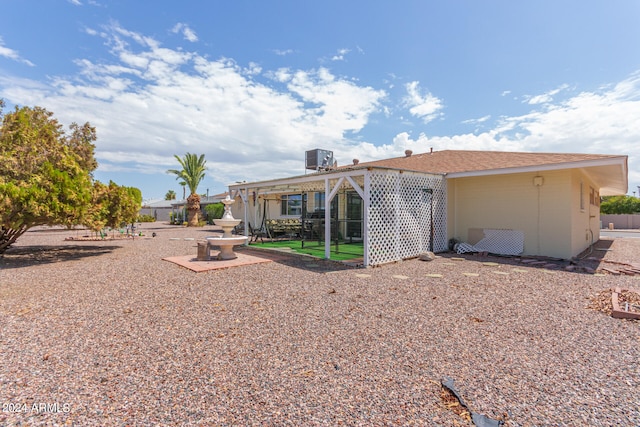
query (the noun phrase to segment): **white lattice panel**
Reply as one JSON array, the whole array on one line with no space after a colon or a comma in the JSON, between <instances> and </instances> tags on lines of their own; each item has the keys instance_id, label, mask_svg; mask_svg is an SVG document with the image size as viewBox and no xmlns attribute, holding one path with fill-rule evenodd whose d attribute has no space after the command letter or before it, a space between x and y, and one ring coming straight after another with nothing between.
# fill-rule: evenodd
<instances>
[{"instance_id":1,"label":"white lattice panel","mask_svg":"<svg viewBox=\"0 0 640 427\"><path fill-rule=\"evenodd\" d=\"M455 250L459 253L472 252L481 252L485 251L490 253L504 255L520 255L524 250L524 232L520 230L496 229L483 229L484 237L474 245L467 244L462 244Z\"/></svg>"},{"instance_id":2,"label":"white lattice panel","mask_svg":"<svg viewBox=\"0 0 640 427\"><path fill-rule=\"evenodd\" d=\"M447 250L446 235L446 182L442 176L394 171L371 171L370 176L370 203L368 211L368 247L369 265L377 265L412 257L429 250L432 233L430 224L433 224L433 248L435 252ZM433 193L429 194L425 189L432 189Z\"/></svg>"}]
</instances>

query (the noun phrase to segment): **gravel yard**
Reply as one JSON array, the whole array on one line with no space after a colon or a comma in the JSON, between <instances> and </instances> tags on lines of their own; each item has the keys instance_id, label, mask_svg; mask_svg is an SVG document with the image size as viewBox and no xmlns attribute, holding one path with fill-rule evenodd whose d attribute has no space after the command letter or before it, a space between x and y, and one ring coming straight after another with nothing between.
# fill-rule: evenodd
<instances>
[{"instance_id":1,"label":"gravel yard","mask_svg":"<svg viewBox=\"0 0 640 427\"><path fill-rule=\"evenodd\" d=\"M506 426L640 426L640 322L615 319L588 307L591 296L615 286L640 288L640 275L595 275L530 266L515 259L444 254L431 262L411 260L370 269L353 269L337 263L291 255L284 260L200 273L163 261L163 257L196 254L195 240L212 234L213 227L190 229L143 223L145 235L157 232L157 237L107 241L64 241L65 237L82 235L81 231L44 229L28 232L0 261L0 425L76 425L80 426L169 425L363 425L473 426L467 418L456 414L442 394L440 379L450 376L473 411L504 421ZM593 253L611 262L640 263L640 238L601 240L608 250Z\"/></svg>"}]
</instances>

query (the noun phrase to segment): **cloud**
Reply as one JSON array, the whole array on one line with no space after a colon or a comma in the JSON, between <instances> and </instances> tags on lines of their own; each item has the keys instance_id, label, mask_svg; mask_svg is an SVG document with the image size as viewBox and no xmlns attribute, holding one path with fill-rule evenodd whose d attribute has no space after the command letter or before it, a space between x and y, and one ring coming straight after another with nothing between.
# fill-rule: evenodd
<instances>
[{"instance_id":1,"label":"cloud","mask_svg":"<svg viewBox=\"0 0 640 427\"><path fill-rule=\"evenodd\" d=\"M321 147L337 150L352 143L345 135L359 132L368 122L370 116L380 110L385 92L335 76L326 68L304 70L288 68L265 73L255 62L243 67L228 57L212 60L193 52L169 49L153 38L114 25L101 32L95 32L95 37L105 37L112 58L97 63L86 58L75 61L78 71L75 75L53 77L47 85L34 85L19 79L0 79L0 95L15 104L39 105L51 110L62 123L89 121L98 130L96 156L100 164L99 171L120 171L162 173L175 164L174 154L188 152L205 153L216 181L224 183L290 175L292 170L301 170L303 150ZM270 77L278 80L278 88L272 87Z\"/></svg>"},{"instance_id":2,"label":"cloud","mask_svg":"<svg viewBox=\"0 0 640 427\"><path fill-rule=\"evenodd\" d=\"M415 153L451 149L601 153L629 155L629 181L632 187L640 183L640 157L635 153L640 134L640 72L614 84L576 94L561 101L552 98L568 87L563 85L545 93L551 98L544 103L529 103L531 110L525 114L492 118L488 115L464 122L483 125L481 132L452 134L448 136L413 135L399 127L394 138L381 145L368 141L362 136L372 123L374 114L392 115L389 106L394 104L386 90L359 84L355 78L335 76L329 68L300 69L292 68L266 69L254 62L242 65L229 58L210 59L194 52L166 48L156 39L114 25L87 33L105 39L111 57L96 62L86 58L76 59L77 74L69 76L55 76L46 83L0 74L0 97L14 104L43 106L53 112L61 123L88 121L97 128L98 138L96 149L100 172L136 172L165 177L166 170L175 166L174 154L192 152L206 154L211 178L221 184L244 180L251 181L304 174L303 151L318 148L331 149L342 164L355 157L363 161L401 156L407 148ZM444 102L427 91L415 81L405 85L406 94L400 102L411 115L427 123L442 116Z\"/></svg>"},{"instance_id":3,"label":"cloud","mask_svg":"<svg viewBox=\"0 0 640 427\"><path fill-rule=\"evenodd\" d=\"M337 53L333 56L331 57L331 61L344 61L345 59L345 55L349 53L350 51L349 49L343 48L344 49L339 49Z\"/></svg>"},{"instance_id":4,"label":"cloud","mask_svg":"<svg viewBox=\"0 0 640 427\"><path fill-rule=\"evenodd\" d=\"M196 34L187 24L181 23L177 23L171 30L171 32L176 34L178 33L182 33L183 37L188 41L193 42L197 42L198 38Z\"/></svg>"},{"instance_id":5,"label":"cloud","mask_svg":"<svg viewBox=\"0 0 640 427\"><path fill-rule=\"evenodd\" d=\"M567 89L569 86L565 84L557 88L536 96L525 96L525 102L531 105L551 103L553 101L553 97L559 93L563 90Z\"/></svg>"},{"instance_id":6,"label":"cloud","mask_svg":"<svg viewBox=\"0 0 640 427\"><path fill-rule=\"evenodd\" d=\"M491 129L478 134L460 134L451 136L433 137L422 134L413 138L406 132L399 133L394 139L392 144L379 147L375 152L383 158L387 156L399 156L407 149L412 149L415 153L426 152L431 147L437 150L454 149L542 152L569 152L624 155L629 155L629 178L630 188L634 188L640 181L640 157L635 149L640 139L640 123L637 119L640 115L640 71L610 87L595 91L583 92L561 102L518 116L504 117Z\"/></svg>"},{"instance_id":7,"label":"cloud","mask_svg":"<svg viewBox=\"0 0 640 427\"><path fill-rule=\"evenodd\" d=\"M291 54L295 52L291 49L288 49L284 50L274 49L273 51L276 55L281 56L286 56Z\"/></svg>"},{"instance_id":8,"label":"cloud","mask_svg":"<svg viewBox=\"0 0 640 427\"><path fill-rule=\"evenodd\" d=\"M5 46L2 38L0 36L0 56L16 61L16 62L20 62L29 66L36 66L32 62L28 60L21 57L18 52Z\"/></svg>"},{"instance_id":9,"label":"cloud","mask_svg":"<svg viewBox=\"0 0 640 427\"><path fill-rule=\"evenodd\" d=\"M487 115L477 119L470 119L462 121L463 124L478 124L483 123L487 121L491 118L491 115Z\"/></svg>"},{"instance_id":10,"label":"cloud","mask_svg":"<svg viewBox=\"0 0 640 427\"><path fill-rule=\"evenodd\" d=\"M419 82L413 81L405 85L405 87L407 94L404 98L404 106L408 108L411 115L422 119L424 123L428 123L441 115L440 110L443 108L442 101L428 92L424 95L420 94Z\"/></svg>"}]
</instances>

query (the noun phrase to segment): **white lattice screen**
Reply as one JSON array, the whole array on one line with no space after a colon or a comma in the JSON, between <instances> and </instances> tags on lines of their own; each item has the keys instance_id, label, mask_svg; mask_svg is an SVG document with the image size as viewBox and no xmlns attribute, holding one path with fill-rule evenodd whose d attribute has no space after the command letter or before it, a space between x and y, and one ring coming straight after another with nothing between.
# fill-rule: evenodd
<instances>
[{"instance_id":1,"label":"white lattice screen","mask_svg":"<svg viewBox=\"0 0 640 427\"><path fill-rule=\"evenodd\" d=\"M374 171L370 171L370 201L367 224L368 238L368 265L377 265L412 257L429 250L432 233L430 224L433 224L433 250L437 252L447 250L446 235L446 183L444 177L437 175L392 171Z\"/></svg>"}]
</instances>

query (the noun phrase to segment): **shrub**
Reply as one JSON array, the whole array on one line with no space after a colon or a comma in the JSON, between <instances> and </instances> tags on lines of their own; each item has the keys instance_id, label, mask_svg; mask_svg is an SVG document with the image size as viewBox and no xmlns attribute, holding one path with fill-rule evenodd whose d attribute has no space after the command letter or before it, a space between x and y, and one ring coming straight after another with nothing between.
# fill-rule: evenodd
<instances>
[{"instance_id":1,"label":"shrub","mask_svg":"<svg viewBox=\"0 0 640 427\"><path fill-rule=\"evenodd\" d=\"M204 207L205 211L207 220L209 224L213 224L213 220L222 218L224 211L224 205L221 203L217 203L213 204L209 204Z\"/></svg>"},{"instance_id":2,"label":"shrub","mask_svg":"<svg viewBox=\"0 0 640 427\"><path fill-rule=\"evenodd\" d=\"M154 216L148 214L144 214L138 216L135 222L140 222L138 223L145 222L155 222L156 220Z\"/></svg>"}]
</instances>

